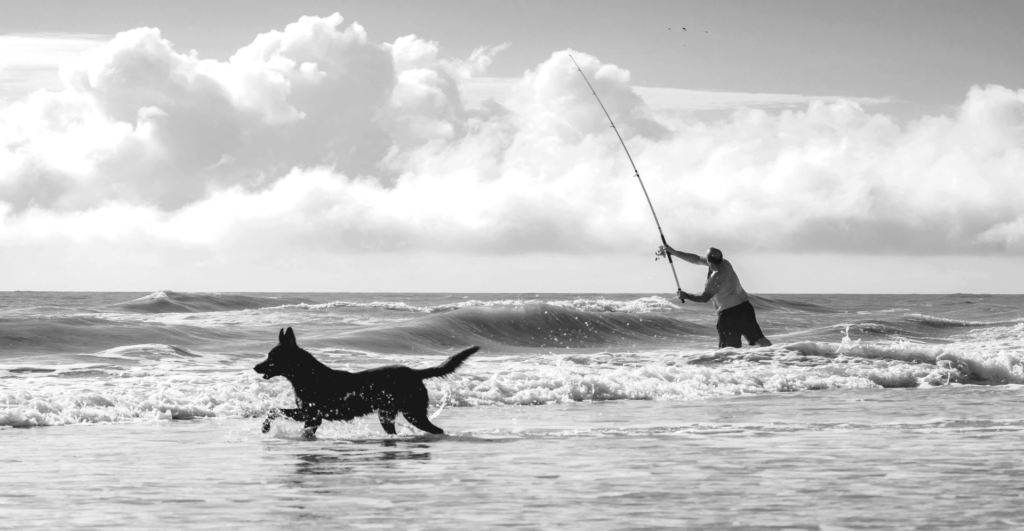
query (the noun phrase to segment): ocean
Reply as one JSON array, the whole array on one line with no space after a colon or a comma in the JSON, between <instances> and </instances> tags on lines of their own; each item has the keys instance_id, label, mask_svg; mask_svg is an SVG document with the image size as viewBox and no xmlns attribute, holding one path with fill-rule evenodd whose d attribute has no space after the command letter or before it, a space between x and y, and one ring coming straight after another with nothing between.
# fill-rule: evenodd
<instances>
[{"instance_id":1,"label":"ocean","mask_svg":"<svg viewBox=\"0 0 1024 531\"><path fill-rule=\"evenodd\" d=\"M761 295L751 297L762 328L774 346L718 349L712 306L680 302L662 294L186 293L164 291L152 293L0 292L0 528L277 529L281 527L375 529L710 529L1019 529L1024 527L1024 295ZM302 440L300 423L278 418L267 435L260 432L262 417L273 407L293 407L292 389L282 377L264 381L252 369L276 343L282 327L293 327L300 345L332 368L355 370L396 363L425 368L472 344L482 347L452 378L427 381L433 421L448 433L428 436L398 419L398 436L386 436L374 416L322 425L315 440Z\"/></svg>"}]
</instances>

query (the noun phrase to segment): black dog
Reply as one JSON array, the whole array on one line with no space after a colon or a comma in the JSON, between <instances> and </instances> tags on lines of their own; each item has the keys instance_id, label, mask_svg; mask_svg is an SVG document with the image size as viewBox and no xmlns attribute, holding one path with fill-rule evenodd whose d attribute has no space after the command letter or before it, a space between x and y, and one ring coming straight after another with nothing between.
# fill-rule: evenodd
<instances>
[{"instance_id":1,"label":"black dog","mask_svg":"<svg viewBox=\"0 0 1024 531\"><path fill-rule=\"evenodd\" d=\"M428 394L422 380L450 375L458 369L466 359L477 351L479 347L471 347L452 356L439 366L420 370L398 365L380 367L354 373L331 369L314 358L311 354L297 346L295 335L290 327L279 332L279 344L268 353L267 359L255 366L254 370L266 379L281 375L288 379L293 387L298 408L292 409L274 409L269 413L262 426L263 433L268 432L273 419L281 415L304 422L303 436L312 438L323 420L347 421L376 410L382 426L388 434L395 434L394 420L399 411L413 426L432 434L444 434L443 430L430 422L427 416Z\"/></svg>"}]
</instances>

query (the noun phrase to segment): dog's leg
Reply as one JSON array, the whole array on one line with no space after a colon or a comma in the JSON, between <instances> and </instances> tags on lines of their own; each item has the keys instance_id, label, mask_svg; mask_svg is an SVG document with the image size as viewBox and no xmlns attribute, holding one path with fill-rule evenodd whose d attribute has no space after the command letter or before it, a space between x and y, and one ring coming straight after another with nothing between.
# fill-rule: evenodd
<instances>
[{"instance_id":1,"label":"dog's leg","mask_svg":"<svg viewBox=\"0 0 1024 531\"><path fill-rule=\"evenodd\" d=\"M261 432L265 433L269 432L271 425L273 419L277 418L280 414L280 410L275 408L271 410L268 414L266 418L263 422Z\"/></svg>"},{"instance_id":2,"label":"dog's leg","mask_svg":"<svg viewBox=\"0 0 1024 531\"><path fill-rule=\"evenodd\" d=\"M429 422L425 409L422 411L413 412L407 411L403 411L403 416L414 426L426 432L433 434L444 434L444 430Z\"/></svg>"},{"instance_id":3,"label":"dog's leg","mask_svg":"<svg viewBox=\"0 0 1024 531\"><path fill-rule=\"evenodd\" d=\"M395 435L396 433L394 422L396 414L395 410L386 410L382 409L378 411L378 418L384 430L391 435Z\"/></svg>"},{"instance_id":4,"label":"dog's leg","mask_svg":"<svg viewBox=\"0 0 1024 531\"><path fill-rule=\"evenodd\" d=\"M322 417L307 417L305 421L302 435L304 439L315 439L315 434L322 421Z\"/></svg>"},{"instance_id":5,"label":"dog's leg","mask_svg":"<svg viewBox=\"0 0 1024 531\"><path fill-rule=\"evenodd\" d=\"M281 416L285 416L297 421L303 421L305 417L301 409L296 408L286 409L275 408L270 411L262 426L262 433L267 433L271 426L273 420Z\"/></svg>"}]
</instances>

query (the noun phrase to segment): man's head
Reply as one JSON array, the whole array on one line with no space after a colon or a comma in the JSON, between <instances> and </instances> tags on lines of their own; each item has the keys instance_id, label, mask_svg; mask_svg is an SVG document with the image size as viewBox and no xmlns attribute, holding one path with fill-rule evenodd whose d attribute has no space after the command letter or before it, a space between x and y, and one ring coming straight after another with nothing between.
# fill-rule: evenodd
<instances>
[{"instance_id":1,"label":"man's head","mask_svg":"<svg viewBox=\"0 0 1024 531\"><path fill-rule=\"evenodd\" d=\"M723 255L721 251L714 247L710 247L706 254L706 258L709 263L715 265L720 265L723 259Z\"/></svg>"}]
</instances>

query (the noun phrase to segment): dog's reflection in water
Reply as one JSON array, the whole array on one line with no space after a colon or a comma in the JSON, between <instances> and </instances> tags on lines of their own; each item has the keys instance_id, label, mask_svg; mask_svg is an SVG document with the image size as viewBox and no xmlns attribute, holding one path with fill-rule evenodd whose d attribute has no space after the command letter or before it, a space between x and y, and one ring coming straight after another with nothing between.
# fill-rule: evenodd
<instances>
[{"instance_id":1,"label":"dog's reflection in water","mask_svg":"<svg viewBox=\"0 0 1024 531\"><path fill-rule=\"evenodd\" d=\"M427 462L432 459L428 444L412 444L391 440L382 440L379 445L361 444L356 445L348 444L323 449L315 453L297 454L296 475L301 477L318 476L346 476L364 474L372 475L382 469L393 469L409 462Z\"/></svg>"},{"instance_id":2,"label":"dog's reflection in water","mask_svg":"<svg viewBox=\"0 0 1024 531\"><path fill-rule=\"evenodd\" d=\"M428 461L432 458L429 452L420 450L404 449L395 449L375 452L367 451L359 451L348 454L341 452L336 455L319 453L315 454L301 454L297 456L299 460L296 471L301 474L317 475L347 473L355 469L364 469L395 461Z\"/></svg>"}]
</instances>

